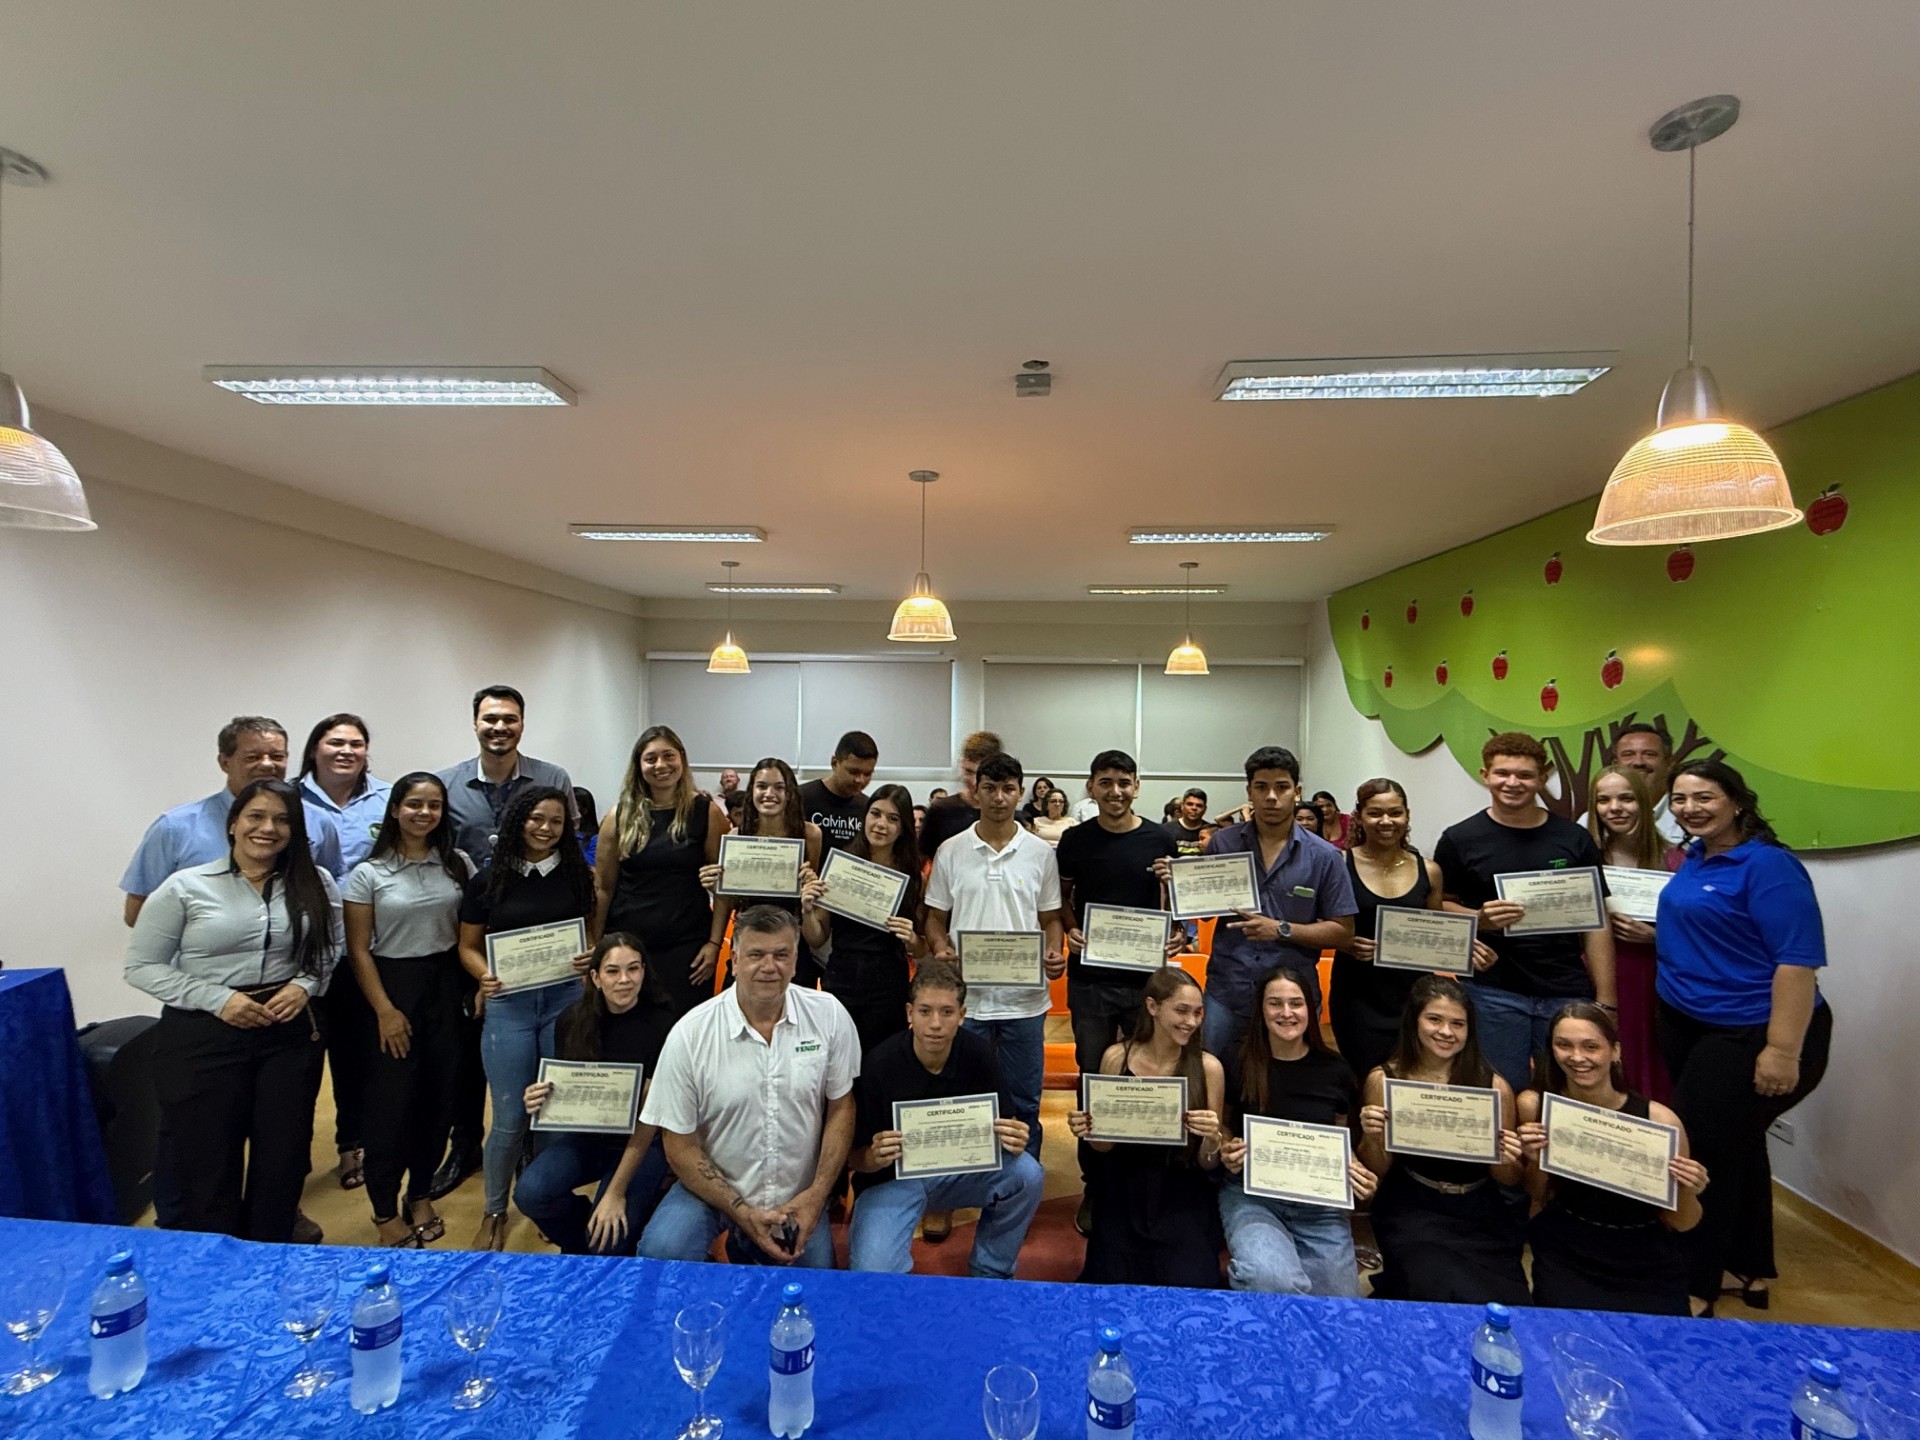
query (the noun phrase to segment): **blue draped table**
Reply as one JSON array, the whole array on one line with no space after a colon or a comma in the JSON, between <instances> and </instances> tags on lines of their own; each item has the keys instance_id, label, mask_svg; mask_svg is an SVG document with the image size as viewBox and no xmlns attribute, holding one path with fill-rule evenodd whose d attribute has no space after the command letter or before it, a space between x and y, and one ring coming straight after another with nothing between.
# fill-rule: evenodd
<instances>
[{"instance_id":1,"label":"blue draped table","mask_svg":"<svg viewBox=\"0 0 1920 1440\"><path fill-rule=\"evenodd\" d=\"M818 1330L815 1435L982 1440L981 1382L992 1364L1017 1361L1041 1377L1043 1438L1081 1440L1084 1368L1097 1322L1122 1324L1138 1384L1140 1436L1268 1437L1277 1435L1464 1437L1468 1339L1480 1316L1469 1307L879 1275L448 1251L390 1252L405 1306L404 1377L399 1405L369 1418L347 1408L346 1290L316 1352L342 1379L311 1402L283 1399L279 1389L296 1366L295 1343L279 1329L276 1286L288 1258L315 1252L201 1235L0 1220L0 1264L45 1253L67 1270L66 1302L43 1343L67 1368L55 1382L22 1400L0 1396L0 1437L160 1440L262 1437L672 1437L690 1414L692 1397L671 1366L672 1315L695 1298L728 1306L727 1354L708 1396L732 1440L766 1436L767 1338L781 1283L802 1278ZM1629 1382L1641 1437L1784 1437L1787 1396L1813 1354L1837 1360L1852 1384L1920 1374L1920 1334L1545 1311L1515 1312L1528 1366L1525 1420L1531 1438L1566 1435L1548 1371L1551 1336L1575 1327L1610 1339L1637 1357ZM106 1254L131 1240L151 1293L150 1372L138 1391L103 1404L86 1393L85 1299ZM469 1268L502 1267L507 1309L486 1358L503 1391L485 1410L462 1416L447 1407L466 1363L445 1330L444 1291ZM327 1247L348 1274L377 1252Z\"/></svg>"},{"instance_id":2,"label":"blue draped table","mask_svg":"<svg viewBox=\"0 0 1920 1440\"><path fill-rule=\"evenodd\" d=\"M0 970L0 1216L111 1223L117 1216L92 1096L77 1041L73 1009L64 973L61 969Z\"/></svg>"}]
</instances>

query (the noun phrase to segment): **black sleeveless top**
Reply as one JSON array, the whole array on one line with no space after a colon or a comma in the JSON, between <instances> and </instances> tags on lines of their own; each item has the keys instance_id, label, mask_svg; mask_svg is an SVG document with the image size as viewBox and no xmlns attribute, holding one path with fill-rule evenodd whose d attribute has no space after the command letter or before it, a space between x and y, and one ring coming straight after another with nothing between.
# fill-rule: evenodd
<instances>
[{"instance_id":1,"label":"black sleeveless top","mask_svg":"<svg viewBox=\"0 0 1920 1440\"><path fill-rule=\"evenodd\" d=\"M607 930L627 930L637 935L650 950L671 951L690 943L696 948L707 941L712 919L711 899L699 880L712 811L710 803L703 799L693 807L683 840L672 836L673 809L654 806L651 810L651 826L647 843L638 852L622 857L607 919Z\"/></svg>"},{"instance_id":2,"label":"black sleeveless top","mask_svg":"<svg viewBox=\"0 0 1920 1440\"><path fill-rule=\"evenodd\" d=\"M1364 1024L1370 1022L1384 1030L1397 1029L1407 996L1421 972L1379 967L1341 951L1334 957L1332 977L1334 1021L1337 1032L1350 1016ZM1377 912L1383 905L1392 908L1426 909L1433 890L1423 856L1409 847L1407 853L1416 869L1416 882L1405 895L1390 898L1377 895L1364 884L1351 851L1344 856L1356 905L1355 936L1371 940L1375 933Z\"/></svg>"},{"instance_id":3,"label":"black sleeveless top","mask_svg":"<svg viewBox=\"0 0 1920 1440\"><path fill-rule=\"evenodd\" d=\"M1555 1176L1549 1206L1588 1223L1612 1229L1637 1228L1660 1224L1663 1212L1648 1202L1622 1195L1562 1176ZM1642 1120L1650 1118L1650 1103L1647 1097L1629 1092L1618 1113Z\"/></svg>"}]
</instances>

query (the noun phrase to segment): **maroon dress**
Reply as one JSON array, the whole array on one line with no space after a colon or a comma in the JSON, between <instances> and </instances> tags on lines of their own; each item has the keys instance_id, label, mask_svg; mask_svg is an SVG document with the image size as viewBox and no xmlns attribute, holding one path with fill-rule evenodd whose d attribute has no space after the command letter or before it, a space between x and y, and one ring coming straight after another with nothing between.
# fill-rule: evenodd
<instances>
[{"instance_id":1,"label":"maroon dress","mask_svg":"<svg viewBox=\"0 0 1920 1440\"><path fill-rule=\"evenodd\" d=\"M1666 1105L1671 1103L1672 1086L1656 1036L1656 946L1615 939L1617 997L1622 1066L1628 1090ZM1685 854L1676 846L1665 856L1664 865L1669 872L1677 870Z\"/></svg>"}]
</instances>

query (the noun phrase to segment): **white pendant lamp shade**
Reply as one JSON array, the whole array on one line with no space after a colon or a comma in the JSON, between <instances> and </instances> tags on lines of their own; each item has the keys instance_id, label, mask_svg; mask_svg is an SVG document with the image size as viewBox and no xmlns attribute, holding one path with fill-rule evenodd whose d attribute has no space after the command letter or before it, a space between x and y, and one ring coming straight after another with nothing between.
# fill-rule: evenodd
<instances>
[{"instance_id":1,"label":"white pendant lamp shade","mask_svg":"<svg viewBox=\"0 0 1920 1440\"><path fill-rule=\"evenodd\" d=\"M740 565L738 561L728 560L722 562L729 586L726 594L727 628L725 639L710 653L707 674L751 674L749 661L745 651L735 643L731 630L732 571Z\"/></svg>"},{"instance_id":2,"label":"white pendant lamp shade","mask_svg":"<svg viewBox=\"0 0 1920 1440\"><path fill-rule=\"evenodd\" d=\"M921 525L920 568L915 577L913 590L897 607L887 637L890 641L908 643L939 643L955 641L956 635L948 608L933 592L929 573L926 569L926 521L927 487L938 478L938 471L915 470L908 477L921 487Z\"/></svg>"},{"instance_id":3,"label":"white pendant lamp shade","mask_svg":"<svg viewBox=\"0 0 1920 1440\"><path fill-rule=\"evenodd\" d=\"M79 477L59 449L31 429L25 397L10 377L0 373L0 525L18 528L74 532L96 530L97 524L92 520Z\"/></svg>"},{"instance_id":4,"label":"white pendant lamp shade","mask_svg":"<svg viewBox=\"0 0 1920 1440\"><path fill-rule=\"evenodd\" d=\"M1191 632L1191 573L1199 562L1181 562L1181 567L1185 573L1186 593L1186 621L1185 638L1169 654L1163 673L1169 675L1204 676L1210 673L1206 656L1199 646L1193 643Z\"/></svg>"}]
</instances>

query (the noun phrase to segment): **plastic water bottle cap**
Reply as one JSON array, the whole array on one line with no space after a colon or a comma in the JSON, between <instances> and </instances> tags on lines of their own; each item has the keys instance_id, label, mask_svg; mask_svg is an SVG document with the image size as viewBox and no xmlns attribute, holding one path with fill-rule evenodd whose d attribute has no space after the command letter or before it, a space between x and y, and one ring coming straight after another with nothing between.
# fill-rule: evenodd
<instances>
[{"instance_id":1,"label":"plastic water bottle cap","mask_svg":"<svg viewBox=\"0 0 1920 1440\"><path fill-rule=\"evenodd\" d=\"M1810 1375L1816 1380L1826 1385L1838 1387L1842 1380L1841 1372L1836 1364L1823 1358L1815 1358L1810 1361L1808 1367Z\"/></svg>"},{"instance_id":2,"label":"plastic water bottle cap","mask_svg":"<svg viewBox=\"0 0 1920 1440\"><path fill-rule=\"evenodd\" d=\"M1489 1302L1486 1307L1487 1318L1489 1323L1497 1329L1505 1330L1510 1329L1511 1317L1508 1307L1497 1302Z\"/></svg>"},{"instance_id":3,"label":"plastic water bottle cap","mask_svg":"<svg viewBox=\"0 0 1920 1440\"><path fill-rule=\"evenodd\" d=\"M390 1266L385 1263L377 1263L369 1266L365 1273L364 1282L368 1288L388 1284L390 1277Z\"/></svg>"},{"instance_id":4,"label":"plastic water bottle cap","mask_svg":"<svg viewBox=\"0 0 1920 1440\"><path fill-rule=\"evenodd\" d=\"M1122 1346L1122 1337L1121 1332L1116 1326L1108 1325L1100 1328L1098 1332L1098 1340L1100 1348L1106 1353L1120 1353Z\"/></svg>"},{"instance_id":5,"label":"plastic water bottle cap","mask_svg":"<svg viewBox=\"0 0 1920 1440\"><path fill-rule=\"evenodd\" d=\"M121 1274L129 1272L133 1269L133 1255L131 1250L121 1250L110 1256L106 1263L106 1274Z\"/></svg>"},{"instance_id":6,"label":"plastic water bottle cap","mask_svg":"<svg viewBox=\"0 0 1920 1440\"><path fill-rule=\"evenodd\" d=\"M783 1304L790 1306L800 1303L803 1293L803 1286L796 1282L790 1282L784 1286L782 1293Z\"/></svg>"}]
</instances>

